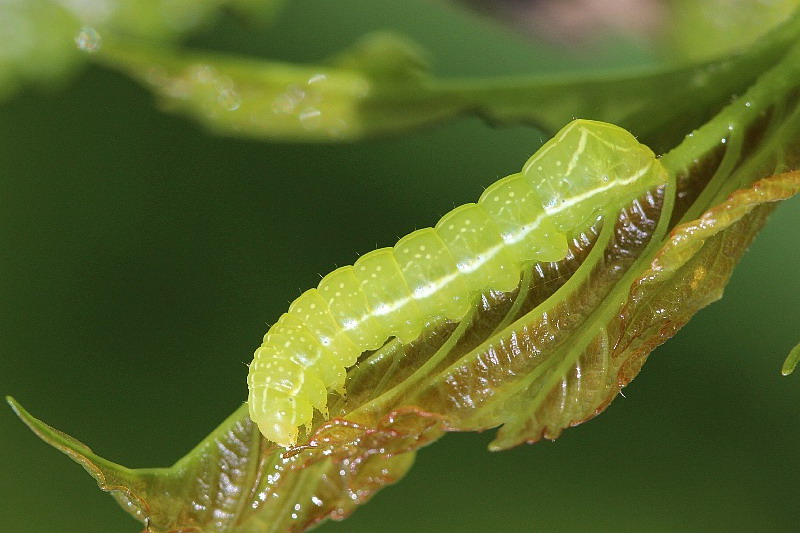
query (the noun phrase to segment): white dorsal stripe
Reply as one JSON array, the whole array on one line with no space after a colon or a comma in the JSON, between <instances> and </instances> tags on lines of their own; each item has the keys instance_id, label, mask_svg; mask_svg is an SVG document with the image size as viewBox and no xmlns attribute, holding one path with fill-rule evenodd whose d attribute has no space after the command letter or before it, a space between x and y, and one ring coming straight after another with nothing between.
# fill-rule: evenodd
<instances>
[{"instance_id":1,"label":"white dorsal stripe","mask_svg":"<svg viewBox=\"0 0 800 533\"><path fill-rule=\"evenodd\" d=\"M540 226L544 219L557 214L597 195L619 186L624 186L634 183L651 169L653 163L651 161L646 167L627 178L619 178L565 199L555 207L547 209L537 216L533 223L523 226L509 241L491 247L480 253L482 260L471 261L469 265L462 267L458 266L456 271L431 281L424 289L416 291L409 296L401 298L383 306L380 312L376 310L361 316L354 321L359 325L368 320L373 316L380 316L393 312L407 304L412 300L422 300L439 291L453 281L460 275L475 271L498 254L508 242L512 244L518 242Z\"/></svg>"},{"instance_id":2,"label":"white dorsal stripe","mask_svg":"<svg viewBox=\"0 0 800 533\"><path fill-rule=\"evenodd\" d=\"M565 172L567 176L571 175L578 163L578 160L585 150L588 133L584 128L581 132L581 136L579 140L578 146L569 163Z\"/></svg>"},{"instance_id":3,"label":"white dorsal stripe","mask_svg":"<svg viewBox=\"0 0 800 533\"><path fill-rule=\"evenodd\" d=\"M464 205L458 215L441 219L435 228L425 228L426 238L398 241L393 248L386 248L369 273L363 261L364 280L357 275L358 264L335 270L323 285L305 293L291 304L288 315L268 332L260 349L256 350L248 375L250 415L267 438L285 447L296 444L299 426L311 427L315 409L328 418L324 388L345 392L346 370L355 364L361 351L377 348L393 335L406 344L419 335L429 319L440 318L462 321L468 310L475 307L472 291L510 290L519 283L520 273L529 267L541 272L543 260L561 260L567 253L566 240L605 217L607 229L613 230L620 209L647 190L668 183L670 176L647 147L637 142L633 135L615 125L589 120L574 120L530 157L517 175L521 181L497 181L477 202L485 211L464 212L477 204ZM426 251L431 235L439 238L429 244L435 249Z\"/></svg>"},{"instance_id":4,"label":"white dorsal stripe","mask_svg":"<svg viewBox=\"0 0 800 533\"><path fill-rule=\"evenodd\" d=\"M562 200L557 206L550 208L544 207L548 215L553 215L578 204L596 195L621 185L623 186L631 184L635 182L652 168L652 160L649 164L628 178L624 179L617 179L595 188L588 190L584 192Z\"/></svg>"}]
</instances>

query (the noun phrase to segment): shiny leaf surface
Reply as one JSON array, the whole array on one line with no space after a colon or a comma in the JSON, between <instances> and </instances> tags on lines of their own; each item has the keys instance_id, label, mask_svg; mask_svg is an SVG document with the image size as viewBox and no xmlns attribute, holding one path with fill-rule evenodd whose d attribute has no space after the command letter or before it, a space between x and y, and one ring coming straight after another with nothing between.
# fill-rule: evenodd
<instances>
[{"instance_id":1,"label":"shiny leaf surface","mask_svg":"<svg viewBox=\"0 0 800 533\"><path fill-rule=\"evenodd\" d=\"M298 448L286 451L263 440L241 407L185 457L169 468L130 470L96 456L86 446L31 417L11 399L10 404L37 435L78 462L135 517L153 532L201 531L214 532L299 531L326 518L341 519L380 488L404 476L417 449L439 438L446 431L475 431L501 426L492 445L493 450L553 437L603 411L640 369L650 352L684 325L697 310L720 297L734 267L776 203L800 191L800 176L796 171L800 157L800 105L796 99L800 74L800 46L795 45L763 72L749 89L662 157L675 184L641 197L614 218L572 237L569 256L561 262L536 265L526 272L518 289L510 293L485 293L460 323L433 322L419 339L405 346L392 340L375 352L365 354L348 373L347 398L330 395L331 420L316 419L313 431Z\"/></svg>"}]
</instances>

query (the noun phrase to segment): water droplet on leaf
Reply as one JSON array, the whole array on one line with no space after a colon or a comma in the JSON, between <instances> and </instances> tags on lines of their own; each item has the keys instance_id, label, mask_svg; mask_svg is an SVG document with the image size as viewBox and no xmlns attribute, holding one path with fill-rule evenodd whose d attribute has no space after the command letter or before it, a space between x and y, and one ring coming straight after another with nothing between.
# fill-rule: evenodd
<instances>
[{"instance_id":1,"label":"water droplet on leaf","mask_svg":"<svg viewBox=\"0 0 800 533\"><path fill-rule=\"evenodd\" d=\"M94 28L88 27L82 27L75 39L75 43L80 50L89 53L95 53L100 49L101 43L101 36Z\"/></svg>"},{"instance_id":2,"label":"water droplet on leaf","mask_svg":"<svg viewBox=\"0 0 800 533\"><path fill-rule=\"evenodd\" d=\"M241 98L235 89L220 89L217 100L219 104L229 111L233 111L239 108L241 104Z\"/></svg>"},{"instance_id":3,"label":"water droplet on leaf","mask_svg":"<svg viewBox=\"0 0 800 533\"><path fill-rule=\"evenodd\" d=\"M310 130L314 130L319 128L322 123L322 113L320 109L313 107L307 107L300 112L299 119L304 128Z\"/></svg>"}]
</instances>

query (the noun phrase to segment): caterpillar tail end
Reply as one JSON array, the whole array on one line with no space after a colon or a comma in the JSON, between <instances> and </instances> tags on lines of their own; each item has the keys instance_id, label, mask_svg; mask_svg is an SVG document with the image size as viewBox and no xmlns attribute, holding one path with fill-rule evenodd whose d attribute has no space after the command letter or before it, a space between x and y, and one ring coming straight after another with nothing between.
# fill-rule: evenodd
<instances>
[{"instance_id":1,"label":"caterpillar tail end","mask_svg":"<svg viewBox=\"0 0 800 533\"><path fill-rule=\"evenodd\" d=\"M258 401L258 395L254 395L252 389L246 405L250 413L250 419L257 425L258 429L265 438L284 448L291 448L296 444L299 431L298 426L286 404L287 398L275 398L274 402Z\"/></svg>"},{"instance_id":2,"label":"caterpillar tail end","mask_svg":"<svg viewBox=\"0 0 800 533\"><path fill-rule=\"evenodd\" d=\"M251 418L258 427L262 435L267 439L285 448L290 448L296 445L299 431L297 426L281 421L272 420L262 417L254 417L251 412Z\"/></svg>"}]
</instances>

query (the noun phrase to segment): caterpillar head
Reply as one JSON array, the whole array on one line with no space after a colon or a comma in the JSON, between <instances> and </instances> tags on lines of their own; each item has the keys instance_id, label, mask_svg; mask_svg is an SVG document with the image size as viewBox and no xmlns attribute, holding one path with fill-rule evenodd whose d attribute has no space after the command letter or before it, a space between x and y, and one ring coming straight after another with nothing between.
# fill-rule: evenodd
<instances>
[{"instance_id":1,"label":"caterpillar head","mask_svg":"<svg viewBox=\"0 0 800 533\"><path fill-rule=\"evenodd\" d=\"M668 174L650 148L638 142L632 134L622 128L611 124L587 120L574 120L538 150L523 168L522 173L541 198L542 206L558 229L566 232L573 228L584 226L600 213L617 211L648 190L668 182Z\"/></svg>"}]
</instances>

